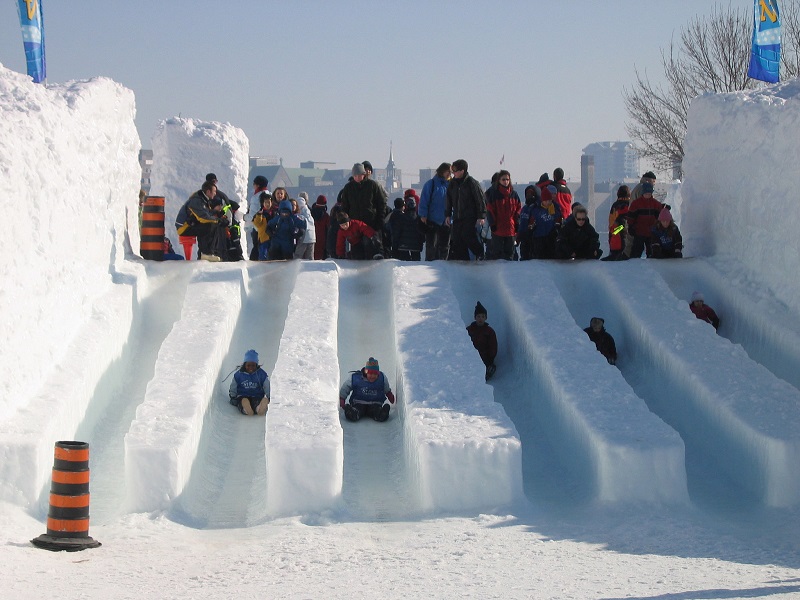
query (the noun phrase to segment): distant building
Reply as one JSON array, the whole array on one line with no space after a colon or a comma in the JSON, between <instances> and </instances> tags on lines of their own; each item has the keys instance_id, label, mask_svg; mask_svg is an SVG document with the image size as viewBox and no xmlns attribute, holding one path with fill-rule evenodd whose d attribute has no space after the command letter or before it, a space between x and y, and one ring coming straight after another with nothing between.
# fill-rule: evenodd
<instances>
[{"instance_id":1,"label":"distant building","mask_svg":"<svg viewBox=\"0 0 800 600\"><path fill-rule=\"evenodd\" d=\"M339 192L348 181L351 175L351 169L333 169L334 162L310 161L301 162L299 168L284 167L282 159L275 157L250 157L250 170L248 178L250 185L256 176L261 175L267 178L270 190L280 187L286 188L290 197L296 197L302 190L308 194L310 202L313 203L318 195L325 195L330 204L334 203ZM391 144L389 159L386 169L374 169L372 176L386 191L388 195L396 194L402 187L402 171L395 166Z\"/></svg>"},{"instance_id":2,"label":"distant building","mask_svg":"<svg viewBox=\"0 0 800 600\"><path fill-rule=\"evenodd\" d=\"M638 153L631 142L619 142L598 142L590 144L583 149L583 156L592 156L594 161L594 178L596 182L616 182L639 177L639 158Z\"/></svg>"}]
</instances>

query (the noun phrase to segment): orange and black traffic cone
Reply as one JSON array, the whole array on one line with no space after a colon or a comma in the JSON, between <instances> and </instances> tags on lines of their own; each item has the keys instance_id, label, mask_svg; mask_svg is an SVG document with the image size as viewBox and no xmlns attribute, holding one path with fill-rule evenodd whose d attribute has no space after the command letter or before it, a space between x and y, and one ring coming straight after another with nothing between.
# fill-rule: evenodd
<instances>
[{"instance_id":1,"label":"orange and black traffic cone","mask_svg":"<svg viewBox=\"0 0 800 600\"><path fill-rule=\"evenodd\" d=\"M73 441L58 441L55 445L54 465L52 475L46 533L30 541L37 547L53 551L77 551L98 547L102 545L88 535L89 525L89 481L90 477L89 462L89 443Z\"/></svg>"}]
</instances>

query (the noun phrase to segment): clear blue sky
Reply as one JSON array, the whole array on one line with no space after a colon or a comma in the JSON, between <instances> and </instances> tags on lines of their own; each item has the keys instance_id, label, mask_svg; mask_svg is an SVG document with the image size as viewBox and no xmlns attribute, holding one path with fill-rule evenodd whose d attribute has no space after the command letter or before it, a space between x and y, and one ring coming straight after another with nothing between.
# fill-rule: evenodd
<instances>
[{"instance_id":1,"label":"clear blue sky","mask_svg":"<svg viewBox=\"0 0 800 600\"><path fill-rule=\"evenodd\" d=\"M227 121L244 130L251 142L251 155L278 155L288 167L305 160L333 161L342 169L367 158L378 167L386 166L391 139L398 168L411 172L463 157L469 161L472 174L483 180L497 169L501 155L516 182L533 179L559 165L574 179L578 179L581 149L593 141L628 140L622 89L633 80L635 66L660 81L660 50L693 17L710 13L715 0L670 0L663 2L574 0L486 2L361 1L179 0L43 0L49 83L106 75L132 89L136 96L138 128L144 147L148 147L159 120L178 115L212 121ZM15 0L5 0L0 7L0 62L9 69L26 72ZM740 0L733 5L752 6L751 0Z\"/></svg>"}]
</instances>

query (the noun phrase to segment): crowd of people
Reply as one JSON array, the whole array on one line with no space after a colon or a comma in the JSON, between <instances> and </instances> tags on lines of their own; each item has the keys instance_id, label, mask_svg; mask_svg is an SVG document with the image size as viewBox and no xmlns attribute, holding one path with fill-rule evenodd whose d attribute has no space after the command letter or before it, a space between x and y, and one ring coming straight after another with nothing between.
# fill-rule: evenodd
<instances>
[{"instance_id":1,"label":"crowd of people","mask_svg":"<svg viewBox=\"0 0 800 600\"><path fill-rule=\"evenodd\" d=\"M182 205L175 223L178 235L196 237L200 259L213 262L242 260L241 223L249 220L250 260L271 260L344 258L359 260L390 258L412 261L432 260L462 260L599 259L602 255L598 232L591 224L586 207L574 201L561 168L554 169L552 180L546 172L524 191L524 203L513 186L507 169L496 172L487 191L469 173L466 159L441 164L432 178L424 184L420 195L410 188L389 209L386 192L373 178L370 161L355 164L329 213L327 196L321 194L312 205L305 191L292 198L283 186L270 191L266 177L259 175L253 179L253 194L244 210L217 187L216 175L209 173L203 186ZM628 185L621 185L609 212L608 229L609 254L601 260L626 260L630 258L682 258L682 236L670 213L671 207L653 197L655 174L647 171L632 192Z\"/></svg>"}]
</instances>

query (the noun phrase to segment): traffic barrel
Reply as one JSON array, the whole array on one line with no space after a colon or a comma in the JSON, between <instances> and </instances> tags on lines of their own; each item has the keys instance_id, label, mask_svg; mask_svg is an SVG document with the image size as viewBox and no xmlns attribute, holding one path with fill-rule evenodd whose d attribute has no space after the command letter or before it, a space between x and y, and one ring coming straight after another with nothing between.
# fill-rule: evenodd
<instances>
[{"instance_id":1,"label":"traffic barrel","mask_svg":"<svg viewBox=\"0 0 800 600\"><path fill-rule=\"evenodd\" d=\"M89 443L76 441L57 441L55 447L46 533L30 541L37 547L53 551L76 551L98 547L102 545L89 536L89 480L90 476L89 463Z\"/></svg>"},{"instance_id":2,"label":"traffic barrel","mask_svg":"<svg viewBox=\"0 0 800 600\"><path fill-rule=\"evenodd\" d=\"M163 249L165 232L164 221L165 217L164 214L165 198L160 196L147 196L142 205L140 251L142 257L149 260L163 261L164 253Z\"/></svg>"}]
</instances>

